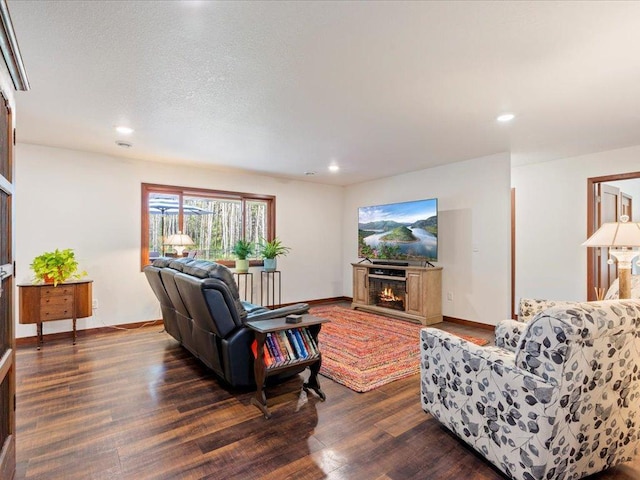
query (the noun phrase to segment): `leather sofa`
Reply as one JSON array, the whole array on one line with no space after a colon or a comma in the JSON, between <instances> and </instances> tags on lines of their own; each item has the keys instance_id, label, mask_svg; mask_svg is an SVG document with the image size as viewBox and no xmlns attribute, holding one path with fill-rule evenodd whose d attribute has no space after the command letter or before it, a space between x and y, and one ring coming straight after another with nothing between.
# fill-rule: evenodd
<instances>
[{"instance_id":1,"label":"leather sofa","mask_svg":"<svg viewBox=\"0 0 640 480\"><path fill-rule=\"evenodd\" d=\"M255 385L251 346L255 333L243 324L249 320L269 319L294 314L306 313L309 308L308 304L302 303L272 310L240 300L237 286L231 272L227 267L213 262L184 258L177 259L160 257L144 268L145 275L160 304L165 330L215 373L233 387L246 387Z\"/></svg>"},{"instance_id":2,"label":"leather sofa","mask_svg":"<svg viewBox=\"0 0 640 480\"><path fill-rule=\"evenodd\" d=\"M426 328L421 331L421 402L424 409L512 479L553 479L574 480L634 459L640 444L640 300L613 300L597 302L565 302L538 312L529 322L503 321L496 328L496 346L480 347L441 330ZM511 338L501 338L507 332Z\"/></svg>"}]
</instances>

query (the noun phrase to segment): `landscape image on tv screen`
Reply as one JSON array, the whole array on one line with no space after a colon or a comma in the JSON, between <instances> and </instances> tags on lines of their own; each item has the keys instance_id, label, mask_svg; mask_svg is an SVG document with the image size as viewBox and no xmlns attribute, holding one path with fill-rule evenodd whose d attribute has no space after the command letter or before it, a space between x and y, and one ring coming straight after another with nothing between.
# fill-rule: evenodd
<instances>
[{"instance_id":1,"label":"landscape image on tv screen","mask_svg":"<svg viewBox=\"0 0 640 480\"><path fill-rule=\"evenodd\" d=\"M358 208L358 257L372 259L403 260L437 261L438 241L437 199L422 200L365 207Z\"/></svg>"}]
</instances>

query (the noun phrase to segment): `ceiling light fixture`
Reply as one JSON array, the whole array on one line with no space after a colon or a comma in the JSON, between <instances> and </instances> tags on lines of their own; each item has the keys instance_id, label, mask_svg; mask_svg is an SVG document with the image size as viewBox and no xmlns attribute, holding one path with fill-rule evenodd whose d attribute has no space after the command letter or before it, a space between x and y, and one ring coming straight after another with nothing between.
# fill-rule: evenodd
<instances>
[{"instance_id":1,"label":"ceiling light fixture","mask_svg":"<svg viewBox=\"0 0 640 480\"><path fill-rule=\"evenodd\" d=\"M121 134L128 135L132 134L134 131L135 130L131 128L126 126L117 126L116 129L117 132Z\"/></svg>"},{"instance_id":2,"label":"ceiling light fixture","mask_svg":"<svg viewBox=\"0 0 640 480\"><path fill-rule=\"evenodd\" d=\"M337 165L333 164L329 166L329 170L332 172L338 172L340 169L341 168Z\"/></svg>"},{"instance_id":3,"label":"ceiling light fixture","mask_svg":"<svg viewBox=\"0 0 640 480\"><path fill-rule=\"evenodd\" d=\"M515 117L515 115L511 113L506 113L499 116L498 116L496 120L499 122L504 123L512 121Z\"/></svg>"}]
</instances>

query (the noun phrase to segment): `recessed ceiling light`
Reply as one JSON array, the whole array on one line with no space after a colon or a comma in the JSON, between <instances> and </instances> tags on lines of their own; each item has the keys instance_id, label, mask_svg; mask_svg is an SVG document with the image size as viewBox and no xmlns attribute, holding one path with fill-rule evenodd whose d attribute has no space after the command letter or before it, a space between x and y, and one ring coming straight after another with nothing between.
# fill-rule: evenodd
<instances>
[{"instance_id":1,"label":"recessed ceiling light","mask_svg":"<svg viewBox=\"0 0 640 480\"><path fill-rule=\"evenodd\" d=\"M509 122L515 118L515 115L511 113L506 113L499 116L498 116L496 120L503 123Z\"/></svg>"},{"instance_id":2,"label":"recessed ceiling light","mask_svg":"<svg viewBox=\"0 0 640 480\"><path fill-rule=\"evenodd\" d=\"M340 169L341 168L337 165L333 164L329 166L329 170L332 172L338 172Z\"/></svg>"},{"instance_id":3,"label":"recessed ceiling light","mask_svg":"<svg viewBox=\"0 0 640 480\"><path fill-rule=\"evenodd\" d=\"M118 140L118 141L114 142L119 146L124 148L128 148L132 147L132 144L127 142Z\"/></svg>"},{"instance_id":4,"label":"recessed ceiling light","mask_svg":"<svg viewBox=\"0 0 640 480\"><path fill-rule=\"evenodd\" d=\"M117 126L116 129L117 132L121 134L128 135L132 134L135 131L131 128L126 126Z\"/></svg>"}]
</instances>

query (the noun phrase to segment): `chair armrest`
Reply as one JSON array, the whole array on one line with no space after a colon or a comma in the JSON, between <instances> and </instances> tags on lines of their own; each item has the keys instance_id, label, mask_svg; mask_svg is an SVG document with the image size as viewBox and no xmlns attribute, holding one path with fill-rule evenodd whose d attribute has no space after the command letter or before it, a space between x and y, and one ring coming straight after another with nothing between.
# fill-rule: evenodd
<instances>
[{"instance_id":1,"label":"chair armrest","mask_svg":"<svg viewBox=\"0 0 640 480\"><path fill-rule=\"evenodd\" d=\"M252 313L269 311L269 309L263 306L250 303L250 302L240 300L243 307L247 313L247 315L251 315Z\"/></svg>"},{"instance_id":2,"label":"chair armrest","mask_svg":"<svg viewBox=\"0 0 640 480\"><path fill-rule=\"evenodd\" d=\"M496 346L503 348L515 353L517 347L519 343L522 333L526 327L526 323L521 322L509 319L498 322L495 328L495 342Z\"/></svg>"},{"instance_id":3,"label":"chair armrest","mask_svg":"<svg viewBox=\"0 0 640 480\"><path fill-rule=\"evenodd\" d=\"M299 304L291 305L272 310L261 311L257 311L254 313L249 313L246 320L263 320L281 317L284 317L290 314L302 314L307 313L309 309L309 305L305 303L297 303Z\"/></svg>"}]
</instances>

